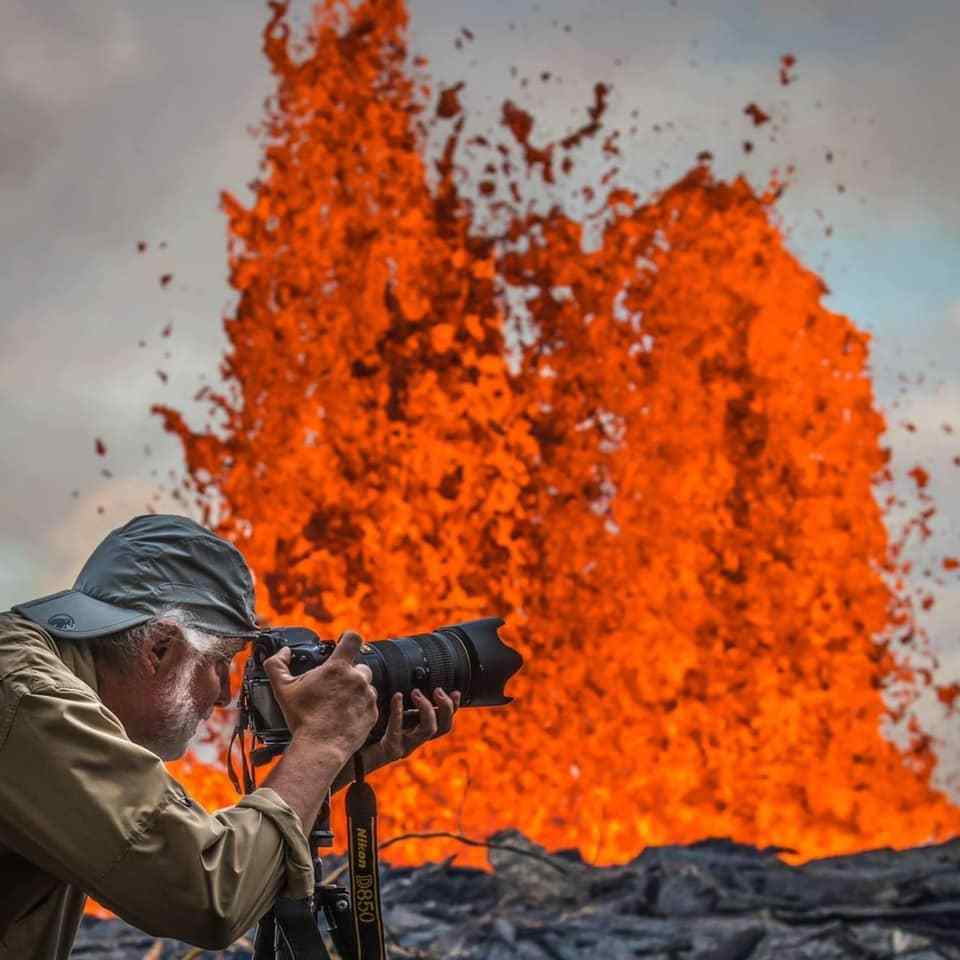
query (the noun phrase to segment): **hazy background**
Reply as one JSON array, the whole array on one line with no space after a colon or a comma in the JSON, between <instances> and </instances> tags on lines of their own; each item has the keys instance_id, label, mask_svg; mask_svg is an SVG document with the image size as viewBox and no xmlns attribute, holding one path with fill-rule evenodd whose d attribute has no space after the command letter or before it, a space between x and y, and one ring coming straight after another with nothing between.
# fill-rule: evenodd
<instances>
[{"instance_id":1,"label":"hazy background","mask_svg":"<svg viewBox=\"0 0 960 960\"><path fill-rule=\"evenodd\" d=\"M147 411L158 400L203 417L191 396L216 374L226 343L220 319L234 301L226 284L224 222L217 205L223 187L246 199L260 152L247 127L258 122L272 84L259 46L268 11L260 0L137 2L0 0L0 607L70 586L88 552L108 531L148 508L181 512L166 490L183 474L179 446ZM579 125L598 79L614 85L607 127L637 132L622 139L624 180L646 195L683 174L705 148L723 177L744 170L759 187L775 167L797 164L795 183L779 206L791 248L830 285L826 303L874 335L873 366L878 403L888 416L896 466L902 473L918 462L931 471L930 491L939 509L931 542L917 553L919 568L960 550L960 422L960 188L960 134L956 120L960 7L954 0L763 0L607 0L603 2L488 0L483 9L464 0L412 0L411 44L441 82L468 81L463 98L475 129L495 124L507 96L535 112L543 138ZM935 593L937 603L923 619L943 662L940 680L960 679L960 577L954 574ZM960 733L932 700L925 721L943 741L941 779L960 771ZM772 123L756 129L742 110L752 100L773 116ZM780 56L797 56L790 86L778 83ZM108 454L96 456L95 438L102 438Z\"/></svg>"}]
</instances>

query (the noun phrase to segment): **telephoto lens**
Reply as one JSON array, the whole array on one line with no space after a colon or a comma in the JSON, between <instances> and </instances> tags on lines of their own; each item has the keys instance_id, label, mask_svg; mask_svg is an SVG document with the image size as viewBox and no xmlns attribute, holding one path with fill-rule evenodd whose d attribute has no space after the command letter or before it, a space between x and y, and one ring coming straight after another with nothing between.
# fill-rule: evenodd
<instances>
[{"instance_id":1,"label":"telephoto lens","mask_svg":"<svg viewBox=\"0 0 960 960\"><path fill-rule=\"evenodd\" d=\"M505 621L497 616L437 628L429 633L406 636L365 644L356 662L369 666L378 698L379 718L368 739L368 743L378 742L384 734L389 717L389 705L394 693L403 692L405 710L415 710L412 692L418 688L430 699L433 690L440 686L448 695L457 690L461 691L461 707L489 707L509 704L513 699L504 694L504 686L523 664L521 655L502 641L497 632ZM253 652L247 663L240 700L241 714L246 714L255 735L273 755L283 751L291 737L262 663L285 646L291 649L290 672L299 675L322 664L334 650L336 644L321 641L312 630L300 627L281 627L266 630L255 640Z\"/></svg>"}]
</instances>

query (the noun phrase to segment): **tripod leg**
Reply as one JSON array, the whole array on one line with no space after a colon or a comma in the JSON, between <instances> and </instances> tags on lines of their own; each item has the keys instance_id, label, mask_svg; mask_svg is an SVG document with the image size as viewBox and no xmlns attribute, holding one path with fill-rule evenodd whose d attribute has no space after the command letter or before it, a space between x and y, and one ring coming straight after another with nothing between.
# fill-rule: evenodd
<instances>
[{"instance_id":1,"label":"tripod leg","mask_svg":"<svg viewBox=\"0 0 960 960\"><path fill-rule=\"evenodd\" d=\"M276 953L276 918L272 909L261 918L257 928L253 956L253 960L274 960Z\"/></svg>"},{"instance_id":2,"label":"tripod leg","mask_svg":"<svg viewBox=\"0 0 960 960\"><path fill-rule=\"evenodd\" d=\"M286 900L281 898L276 901L274 908L276 916L276 960L332 960L312 912L310 900Z\"/></svg>"},{"instance_id":3,"label":"tripod leg","mask_svg":"<svg viewBox=\"0 0 960 960\"><path fill-rule=\"evenodd\" d=\"M328 955L324 953L319 953L311 949L298 955L294 947L286 937L283 925L278 923L276 930L275 947L275 954L276 960L321 960L328 960Z\"/></svg>"}]
</instances>

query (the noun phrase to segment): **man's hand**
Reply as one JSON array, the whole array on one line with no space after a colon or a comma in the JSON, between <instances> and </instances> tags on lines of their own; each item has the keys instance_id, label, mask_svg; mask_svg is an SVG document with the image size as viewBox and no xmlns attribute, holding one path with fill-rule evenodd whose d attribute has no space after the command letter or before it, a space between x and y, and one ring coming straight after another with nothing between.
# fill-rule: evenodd
<instances>
[{"instance_id":1,"label":"man's hand","mask_svg":"<svg viewBox=\"0 0 960 960\"><path fill-rule=\"evenodd\" d=\"M389 721L383 737L377 745L382 753L382 765L407 756L429 740L434 739L451 731L455 711L459 708L461 699L460 691L454 691L452 697L447 695L439 686L434 691L434 704L416 687L411 695L419 710L418 724L411 730L403 730L403 693L395 693L391 701Z\"/></svg>"},{"instance_id":2,"label":"man's hand","mask_svg":"<svg viewBox=\"0 0 960 960\"><path fill-rule=\"evenodd\" d=\"M434 705L420 691L415 689L412 696L418 706L419 718L416 726L409 730L403 730L403 693L394 694L390 706L390 715L384 735L379 742L365 747L361 752L366 774L407 756L427 742L452 731L453 717L461 702L461 691L454 691L450 697L440 688L434 690ZM353 781L353 763L348 763L340 772L333 783L332 790L337 791Z\"/></svg>"},{"instance_id":3,"label":"man's hand","mask_svg":"<svg viewBox=\"0 0 960 960\"><path fill-rule=\"evenodd\" d=\"M274 693L292 735L291 741L276 767L270 772L263 785L272 789L296 812L306 836L315 822L328 790L338 788L349 759L365 742L378 717L377 694L371 683L372 673L366 665L355 663L363 644L359 634L349 631L344 633L331 656L320 666L295 677L289 670L291 652L288 646L264 662Z\"/></svg>"},{"instance_id":4,"label":"man's hand","mask_svg":"<svg viewBox=\"0 0 960 960\"><path fill-rule=\"evenodd\" d=\"M362 644L362 638L355 631L346 631L332 653L322 665L297 676L292 675L289 669L291 650L286 646L264 663L275 697L294 739L300 736L327 743L338 748L348 757L361 747L378 718L377 697L369 667L356 663Z\"/></svg>"}]
</instances>

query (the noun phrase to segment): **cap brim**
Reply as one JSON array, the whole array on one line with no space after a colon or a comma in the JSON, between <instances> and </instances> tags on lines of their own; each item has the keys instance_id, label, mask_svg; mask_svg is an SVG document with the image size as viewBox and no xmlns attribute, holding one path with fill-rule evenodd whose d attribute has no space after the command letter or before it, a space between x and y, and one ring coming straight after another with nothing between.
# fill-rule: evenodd
<instances>
[{"instance_id":1,"label":"cap brim","mask_svg":"<svg viewBox=\"0 0 960 960\"><path fill-rule=\"evenodd\" d=\"M144 623L153 618L151 614L119 607L101 601L75 590L66 590L55 594L13 606L12 610L35 623L54 636L60 639L89 639L116 633Z\"/></svg>"}]
</instances>

